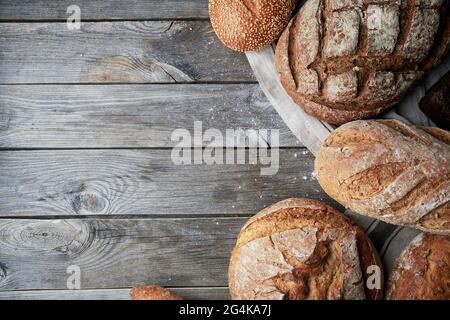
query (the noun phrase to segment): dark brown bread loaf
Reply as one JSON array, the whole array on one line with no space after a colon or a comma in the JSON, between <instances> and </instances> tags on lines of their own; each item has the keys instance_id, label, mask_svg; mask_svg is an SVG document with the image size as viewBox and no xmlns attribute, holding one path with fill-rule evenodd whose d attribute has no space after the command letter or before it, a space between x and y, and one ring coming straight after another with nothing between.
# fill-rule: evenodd
<instances>
[{"instance_id":1,"label":"dark brown bread loaf","mask_svg":"<svg viewBox=\"0 0 450 320\"><path fill-rule=\"evenodd\" d=\"M450 235L450 133L441 129L424 127L411 127L395 120L360 121L345 124L330 134L325 141L315 160L315 169L318 181L327 194L347 208L359 213L394 224L405 225L428 232Z\"/></svg>"},{"instance_id":2,"label":"dark brown bread loaf","mask_svg":"<svg viewBox=\"0 0 450 320\"><path fill-rule=\"evenodd\" d=\"M406 248L396 261L389 278L387 290L386 298L390 300L450 300L450 238L446 236L439 236L427 234L421 234Z\"/></svg>"},{"instance_id":3,"label":"dark brown bread loaf","mask_svg":"<svg viewBox=\"0 0 450 320\"><path fill-rule=\"evenodd\" d=\"M232 49L239 51L252 51L257 50L269 45L279 36L288 23L297 0L209 0L209 10L211 22L214 29L220 40L227 46Z\"/></svg>"},{"instance_id":4,"label":"dark brown bread loaf","mask_svg":"<svg viewBox=\"0 0 450 320\"><path fill-rule=\"evenodd\" d=\"M176 295L167 289L157 286L143 285L132 288L130 295L131 300L183 300L182 298Z\"/></svg>"},{"instance_id":5,"label":"dark brown bread loaf","mask_svg":"<svg viewBox=\"0 0 450 320\"><path fill-rule=\"evenodd\" d=\"M450 72L446 72L448 73L438 81L426 94L420 103L420 107L423 112L436 124L440 127L446 130L450 130Z\"/></svg>"},{"instance_id":6,"label":"dark brown bread loaf","mask_svg":"<svg viewBox=\"0 0 450 320\"><path fill-rule=\"evenodd\" d=\"M359 227L335 209L320 201L300 198L285 200L263 210L248 221L239 234L236 245L232 253L229 270L229 284L232 299L273 299L301 300L306 299L380 299L382 295L382 270L377 254L370 241ZM368 266L378 266L380 287L368 289L366 285Z\"/></svg>"},{"instance_id":7,"label":"dark brown bread loaf","mask_svg":"<svg viewBox=\"0 0 450 320\"><path fill-rule=\"evenodd\" d=\"M449 0L375 0L370 2L361 0L309 0L291 21L281 37L276 50L276 65L283 85L290 96L309 113L330 123L339 124L358 119L363 119L375 116L383 112L398 101L421 75L440 60L450 41L449 8Z\"/></svg>"}]
</instances>

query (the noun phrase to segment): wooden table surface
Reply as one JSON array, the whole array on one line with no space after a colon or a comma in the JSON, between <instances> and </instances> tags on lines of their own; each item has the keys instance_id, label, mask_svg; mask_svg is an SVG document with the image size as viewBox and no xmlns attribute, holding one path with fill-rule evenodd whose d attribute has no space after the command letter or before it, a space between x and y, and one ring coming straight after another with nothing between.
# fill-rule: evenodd
<instances>
[{"instance_id":1,"label":"wooden table surface","mask_svg":"<svg viewBox=\"0 0 450 320\"><path fill-rule=\"evenodd\" d=\"M216 37L208 19L207 0L78 0L82 21L81 30L69 30L66 23L68 6L74 1L35 0L21 1L0 0L0 299L17 298L81 298L126 299L131 286L147 283L173 288L186 298L228 298L227 279L228 261L237 233L248 217L268 205L289 197L302 196L333 202L325 195L312 175L314 157L293 136L273 109L260 89L244 55L225 48ZM280 129L280 170L276 176L260 176L260 165L174 165L170 157L173 145L170 135L177 128L192 130L195 121L203 121L203 128L232 129ZM81 270L81 290L67 290L67 267L77 265Z\"/></svg>"}]
</instances>

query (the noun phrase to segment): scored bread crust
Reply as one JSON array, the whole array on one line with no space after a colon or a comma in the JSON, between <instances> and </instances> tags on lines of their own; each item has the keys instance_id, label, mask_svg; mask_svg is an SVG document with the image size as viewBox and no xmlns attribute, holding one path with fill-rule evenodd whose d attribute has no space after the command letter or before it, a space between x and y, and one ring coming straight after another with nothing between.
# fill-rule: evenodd
<instances>
[{"instance_id":1,"label":"scored bread crust","mask_svg":"<svg viewBox=\"0 0 450 320\"><path fill-rule=\"evenodd\" d=\"M342 124L353 120L370 118L382 113L399 101L411 86L430 68L439 61L447 48L450 40L449 1L439 0L422 0L418 1L396 0L376 0L369 3L364 0L308 0L299 12L290 22L279 40L276 51L276 67L282 84L289 95L307 112L320 119L333 124Z\"/></svg>"},{"instance_id":2,"label":"scored bread crust","mask_svg":"<svg viewBox=\"0 0 450 320\"><path fill-rule=\"evenodd\" d=\"M241 230L231 256L229 270L229 286L232 299L286 299L290 300L311 299L381 299L383 294L382 288L370 290L365 286L368 276L369 266L378 266L382 273L382 268L377 253L369 239L357 225L334 208L320 201L301 198L295 198L282 201L263 210L249 220ZM382 286L383 274L380 274Z\"/></svg>"},{"instance_id":3,"label":"scored bread crust","mask_svg":"<svg viewBox=\"0 0 450 320\"><path fill-rule=\"evenodd\" d=\"M169 290L158 286L144 285L139 286L131 288L130 296L131 300L183 300L182 298L173 293Z\"/></svg>"},{"instance_id":4,"label":"scored bread crust","mask_svg":"<svg viewBox=\"0 0 450 320\"><path fill-rule=\"evenodd\" d=\"M214 29L220 40L228 47L234 50L243 52L257 50L269 45L273 42L284 29L288 23L297 0L209 0L209 13L211 22Z\"/></svg>"},{"instance_id":5,"label":"scored bread crust","mask_svg":"<svg viewBox=\"0 0 450 320\"><path fill-rule=\"evenodd\" d=\"M386 299L391 300L450 300L450 237L427 234L419 234L410 244L397 259L389 277L386 295Z\"/></svg>"},{"instance_id":6,"label":"scored bread crust","mask_svg":"<svg viewBox=\"0 0 450 320\"><path fill-rule=\"evenodd\" d=\"M450 235L450 144L450 133L442 129L423 127L413 127L396 120L373 120L371 121L355 121L344 125L331 133L325 140L315 160L315 169L318 181L326 193L341 204L355 212L393 224L409 226L427 232Z\"/></svg>"}]
</instances>

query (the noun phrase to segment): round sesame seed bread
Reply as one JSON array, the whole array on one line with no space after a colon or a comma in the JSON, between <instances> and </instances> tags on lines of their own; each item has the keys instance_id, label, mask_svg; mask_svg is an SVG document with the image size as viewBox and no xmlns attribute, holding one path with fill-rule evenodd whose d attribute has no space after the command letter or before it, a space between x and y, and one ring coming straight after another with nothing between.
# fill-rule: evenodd
<instances>
[{"instance_id":1,"label":"round sesame seed bread","mask_svg":"<svg viewBox=\"0 0 450 320\"><path fill-rule=\"evenodd\" d=\"M269 45L275 40L284 29L288 23L297 0L209 0L209 12L212 25L220 40L228 47L234 50L243 52L257 50Z\"/></svg>"},{"instance_id":2,"label":"round sesame seed bread","mask_svg":"<svg viewBox=\"0 0 450 320\"><path fill-rule=\"evenodd\" d=\"M131 300L183 300L182 298L176 295L167 289L157 286L143 285L132 288L130 295Z\"/></svg>"},{"instance_id":3,"label":"round sesame seed bread","mask_svg":"<svg viewBox=\"0 0 450 320\"><path fill-rule=\"evenodd\" d=\"M427 234L419 234L396 260L388 281L386 297L389 300L450 300L450 237Z\"/></svg>"},{"instance_id":4,"label":"round sesame seed bread","mask_svg":"<svg viewBox=\"0 0 450 320\"><path fill-rule=\"evenodd\" d=\"M282 84L288 94L308 113L320 119L337 125L354 120L370 118L379 115L398 102L421 76L439 61L448 47L450 39L450 0L375 0L370 2L361 0L308 0L289 24L279 40L276 51L276 66Z\"/></svg>"},{"instance_id":5,"label":"round sesame seed bread","mask_svg":"<svg viewBox=\"0 0 450 320\"><path fill-rule=\"evenodd\" d=\"M382 268L376 251L364 232L349 219L332 207L320 201L301 198L295 198L282 201L265 209L250 219L241 231L231 257L229 269L229 283L231 298L242 300L258 300L262 299L279 300L366 299L381 299L383 294L382 287ZM367 288L366 283L370 266L377 266L379 271L379 287L371 290Z\"/></svg>"}]
</instances>

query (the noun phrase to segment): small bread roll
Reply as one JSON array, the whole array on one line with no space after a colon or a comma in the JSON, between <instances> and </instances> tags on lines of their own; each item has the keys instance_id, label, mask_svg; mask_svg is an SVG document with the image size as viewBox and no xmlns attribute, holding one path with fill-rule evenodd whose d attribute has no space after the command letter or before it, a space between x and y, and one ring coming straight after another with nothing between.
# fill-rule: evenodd
<instances>
[{"instance_id":1,"label":"small bread roll","mask_svg":"<svg viewBox=\"0 0 450 320\"><path fill-rule=\"evenodd\" d=\"M386 298L390 300L450 300L450 237L427 234L421 234L413 240L410 244L397 259L389 278L387 290Z\"/></svg>"},{"instance_id":2,"label":"small bread roll","mask_svg":"<svg viewBox=\"0 0 450 320\"><path fill-rule=\"evenodd\" d=\"M228 47L234 50L244 52L258 50L272 43L283 30L288 23L297 0L209 0L209 12L212 25L220 40Z\"/></svg>"},{"instance_id":3,"label":"small bread roll","mask_svg":"<svg viewBox=\"0 0 450 320\"><path fill-rule=\"evenodd\" d=\"M157 286L143 285L132 288L130 295L131 300L183 300L182 298L176 295L167 289Z\"/></svg>"},{"instance_id":4,"label":"small bread roll","mask_svg":"<svg viewBox=\"0 0 450 320\"><path fill-rule=\"evenodd\" d=\"M229 269L229 286L232 299L245 300L306 300L343 299L347 300L360 299L381 299L383 294L382 289L382 268L376 251L364 232L349 219L330 206L320 201L301 198L285 200L263 210L248 221L239 234L236 245L232 253ZM378 285L367 287L368 277L373 274L376 268Z\"/></svg>"}]
</instances>

